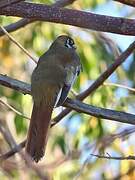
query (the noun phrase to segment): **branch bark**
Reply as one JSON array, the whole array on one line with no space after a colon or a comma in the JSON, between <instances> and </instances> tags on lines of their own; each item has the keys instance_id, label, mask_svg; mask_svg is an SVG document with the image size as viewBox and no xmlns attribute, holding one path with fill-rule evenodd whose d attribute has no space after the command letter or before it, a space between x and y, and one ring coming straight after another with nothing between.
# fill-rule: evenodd
<instances>
[{"instance_id":1,"label":"branch bark","mask_svg":"<svg viewBox=\"0 0 135 180\"><path fill-rule=\"evenodd\" d=\"M8 32L11 32L16 31L16 30L21 28L33 22L35 20L24 18L16 22L11 24L4 27ZM5 35L5 34L0 27L0 37L4 35Z\"/></svg>"},{"instance_id":2,"label":"branch bark","mask_svg":"<svg viewBox=\"0 0 135 180\"><path fill-rule=\"evenodd\" d=\"M35 22L35 20L33 19L24 18L16 22L11 24L4 27L8 32L12 32L17 30L31 23ZM53 5L52 3L52 6L57 7L63 7L71 4L75 1L77 0L58 0L60 1L56 1ZM4 35L3 31L0 29L0 37Z\"/></svg>"},{"instance_id":3,"label":"branch bark","mask_svg":"<svg viewBox=\"0 0 135 180\"><path fill-rule=\"evenodd\" d=\"M15 148L13 148L9 151L4 154L0 155L0 161L6 160L7 159L14 155L17 151L18 153L18 149L21 149L25 146L26 140L25 140L19 144L15 146L13 147Z\"/></svg>"},{"instance_id":4,"label":"branch bark","mask_svg":"<svg viewBox=\"0 0 135 180\"><path fill-rule=\"evenodd\" d=\"M19 91L21 93L26 94L30 94L31 88L32 87L28 84L24 82L11 78L6 75L4 75L0 74L0 84L9 88Z\"/></svg>"},{"instance_id":5,"label":"branch bark","mask_svg":"<svg viewBox=\"0 0 135 180\"><path fill-rule=\"evenodd\" d=\"M17 3L21 1L25 1L23 0L1 0L0 3L0 8L2 8L8 6L12 4Z\"/></svg>"},{"instance_id":6,"label":"branch bark","mask_svg":"<svg viewBox=\"0 0 135 180\"><path fill-rule=\"evenodd\" d=\"M129 35L135 35L135 20L133 19L127 19L123 18L100 15L92 13L80 11L78 10L74 10L62 8L49 6L41 4L28 3L24 2L19 2L21 3L14 4L9 7L1 8L0 11L0 15L12 16L16 16L21 17L38 20L64 24L85 28L98 31L108 32L120 34Z\"/></svg>"},{"instance_id":7,"label":"branch bark","mask_svg":"<svg viewBox=\"0 0 135 180\"><path fill-rule=\"evenodd\" d=\"M130 6L135 7L135 0L113 0L119 2L123 4L129 5Z\"/></svg>"},{"instance_id":8,"label":"branch bark","mask_svg":"<svg viewBox=\"0 0 135 180\"><path fill-rule=\"evenodd\" d=\"M102 108L91 106L81 102L77 100L75 100L67 99L63 106L73 109L79 112L88 114L93 116L115 121L125 123L131 124L135 125L135 115L123 112L116 111ZM16 80L4 75L0 75L0 84L18 91L24 94L30 94L30 85L26 83L22 82L18 80Z\"/></svg>"},{"instance_id":9,"label":"branch bark","mask_svg":"<svg viewBox=\"0 0 135 180\"><path fill-rule=\"evenodd\" d=\"M107 109L97 107L86 104L81 102L77 100L75 100L67 99L65 103L64 102L64 106L75 110L75 111L87 114L93 116L98 117L96 118L101 118L109 120L111 120L119 122L131 124L135 125L135 115L123 112Z\"/></svg>"}]
</instances>

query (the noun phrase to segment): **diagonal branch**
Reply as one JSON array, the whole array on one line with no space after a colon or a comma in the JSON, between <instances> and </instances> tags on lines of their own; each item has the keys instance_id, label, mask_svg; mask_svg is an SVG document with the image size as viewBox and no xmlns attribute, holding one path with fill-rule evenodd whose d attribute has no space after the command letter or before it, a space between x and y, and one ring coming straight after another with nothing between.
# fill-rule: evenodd
<instances>
[{"instance_id":1,"label":"diagonal branch","mask_svg":"<svg viewBox=\"0 0 135 180\"><path fill-rule=\"evenodd\" d=\"M125 85L114 83L106 82L108 83L103 83L104 86L112 86L125 89L134 93L135 93L135 88L129 87Z\"/></svg>"},{"instance_id":2,"label":"diagonal branch","mask_svg":"<svg viewBox=\"0 0 135 180\"><path fill-rule=\"evenodd\" d=\"M4 27L8 32L11 32L16 31L16 30L21 28L33 22L35 20L24 18L16 22L11 24ZM4 35L6 34L2 31L2 30L1 28L0 31L0 37Z\"/></svg>"},{"instance_id":3,"label":"diagonal branch","mask_svg":"<svg viewBox=\"0 0 135 180\"><path fill-rule=\"evenodd\" d=\"M25 140L22 142L18 145L17 145L9 151L7 153L0 155L0 161L6 160L7 159L14 155L17 151L18 153L18 148L20 150L21 149L25 146L26 140ZM17 147L16 148L16 146L17 146Z\"/></svg>"},{"instance_id":4,"label":"diagonal branch","mask_svg":"<svg viewBox=\"0 0 135 180\"><path fill-rule=\"evenodd\" d=\"M68 9L56 7L40 4L29 3L23 2L19 2L21 3L14 4L9 7L3 8L0 9L0 15L13 16L21 17L26 18L38 20L64 24L85 28L98 31L108 32L120 34L131 35L135 35L135 20L133 19L127 19L123 18L100 15L88 12L85 12L77 10Z\"/></svg>"},{"instance_id":5,"label":"diagonal branch","mask_svg":"<svg viewBox=\"0 0 135 180\"><path fill-rule=\"evenodd\" d=\"M98 87L100 87L107 78L121 65L134 50L135 48L135 40L120 56L116 59L114 63L109 66L106 71L103 72L96 81L93 82L91 86L87 89L88 90L82 93L77 96L80 99L78 100L83 100L85 98L90 94L95 91Z\"/></svg>"},{"instance_id":6,"label":"diagonal branch","mask_svg":"<svg viewBox=\"0 0 135 180\"><path fill-rule=\"evenodd\" d=\"M0 131L6 141L10 147L11 148L15 147L14 146L14 140L12 136L11 138L11 134L7 126L4 126L4 125L0 119Z\"/></svg>"},{"instance_id":7,"label":"diagonal branch","mask_svg":"<svg viewBox=\"0 0 135 180\"><path fill-rule=\"evenodd\" d=\"M22 113L20 112L10 105L2 100L1 98L0 100L0 104L2 104L7 107L7 108L11 110L22 117L26 119L29 119L30 121L30 118L26 116Z\"/></svg>"},{"instance_id":8,"label":"diagonal branch","mask_svg":"<svg viewBox=\"0 0 135 180\"><path fill-rule=\"evenodd\" d=\"M37 63L37 59L32 56L22 45L15 40L15 38L12 38L14 37L10 35L3 26L0 25L0 27L2 30L13 43L19 47L22 51L23 52L30 58L32 59L30 60L32 60L36 63Z\"/></svg>"}]
</instances>

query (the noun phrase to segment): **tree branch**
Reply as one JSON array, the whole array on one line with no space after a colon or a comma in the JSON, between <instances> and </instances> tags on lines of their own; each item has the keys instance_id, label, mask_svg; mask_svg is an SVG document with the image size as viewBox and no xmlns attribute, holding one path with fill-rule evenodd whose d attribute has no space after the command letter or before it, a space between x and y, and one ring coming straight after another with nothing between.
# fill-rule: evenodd
<instances>
[{"instance_id":1,"label":"tree branch","mask_svg":"<svg viewBox=\"0 0 135 180\"><path fill-rule=\"evenodd\" d=\"M85 12L77 10L74 10L49 6L41 4L28 3L24 2L19 2L21 3L14 4L9 7L3 8L0 9L0 15L12 16L16 16L21 17L38 20L64 24L85 28L98 31L108 32L120 34L131 35L135 35L135 20L108 16Z\"/></svg>"},{"instance_id":2,"label":"tree branch","mask_svg":"<svg viewBox=\"0 0 135 180\"><path fill-rule=\"evenodd\" d=\"M85 104L77 100L73 100L67 99L65 103L64 102L64 106L75 110L82 113L86 113L86 114L101 118L113 120L119 122L127 123L130 124L134 124L135 126L135 115L127 113L121 112L116 111L107 109L101 108L96 107ZM30 94L30 85L26 83L22 82L18 80L13 79L7 76L0 75L0 84L4 85L5 86L13 89L25 94L27 93Z\"/></svg>"},{"instance_id":3,"label":"tree branch","mask_svg":"<svg viewBox=\"0 0 135 180\"><path fill-rule=\"evenodd\" d=\"M25 1L23 0L1 0L0 3L0 8L2 8L8 6L12 4L17 3L21 1Z\"/></svg>"},{"instance_id":4,"label":"tree branch","mask_svg":"<svg viewBox=\"0 0 135 180\"><path fill-rule=\"evenodd\" d=\"M119 2L123 4L129 5L130 6L135 7L135 0L113 0Z\"/></svg>"},{"instance_id":5,"label":"tree branch","mask_svg":"<svg viewBox=\"0 0 135 180\"><path fill-rule=\"evenodd\" d=\"M56 7L62 7L67 6L75 2L77 0L59 0L57 1L51 6Z\"/></svg>"},{"instance_id":6,"label":"tree branch","mask_svg":"<svg viewBox=\"0 0 135 180\"><path fill-rule=\"evenodd\" d=\"M135 125L135 115L123 112L107 109L97 107L86 104L81 102L77 100L75 100L67 99L65 103L64 102L64 106L69 108L73 109L78 112L83 113L99 118L107 119L108 120L112 120L118 122L126 123Z\"/></svg>"},{"instance_id":7,"label":"tree branch","mask_svg":"<svg viewBox=\"0 0 135 180\"><path fill-rule=\"evenodd\" d=\"M19 144L15 146L13 146L15 147L11 149L11 150L4 154L0 155L0 161L6 160L7 159L14 155L17 151L18 153L18 149L21 149L25 146L26 140L25 140Z\"/></svg>"},{"instance_id":8,"label":"tree branch","mask_svg":"<svg viewBox=\"0 0 135 180\"><path fill-rule=\"evenodd\" d=\"M125 85L114 83L107 82L102 84L105 86L111 86L125 89L134 93L135 93L135 88L129 87Z\"/></svg>"},{"instance_id":9,"label":"tree branch","mask_svg":"<svg viewBox=\"0 0 135 180\"><path fill-rule=\"evenodd\" d=\"M12 32L17 30L33 22L35 20L24 18L16 22L11 24L4 27L8 32ZM0 31L0 37L4 35L6 34L2 31L2 30L1 28Z\"/></svg>"},{"instance_id":10,"label":"tree branch","mask_svg":"<svg viewBox=\"0 0 135 180\"><path fill-rule=\"evenodd\" d=\"M135 48L135 41L119 56L107 69L107 70L102 73L97 80L93 82L91 86L86 90L88 91L85 91L77 96L77 97L79 100L83 100L85 98L90 94L95 91L98 87L100 87L107 78L122 64L133 51Z\"/></svg>"},{"instance_id":11,"label":"tree branch","mask_svg":"<svg viewBox=\"0 0 135 180\"><path fill-rule=\"evenodd\" d=\"M108 155L109 156L95 154L90 154L93 156L98 157L96 158L106 159L119 160L135 160L135 156L131 155L124 157L115 157Z\"/></svg>"},{"instance_id":12,"label":"tree branch","mask_svg":"<svg viewBox=\"0 0 135 180\"><path fill-rule=\"evenodd\" d=\"M11 78L6 75L4 75L0 74L0 84L9 88L19 91L21 93L26 94L30 94L31 88L30 84L28 84L24 82Z\"/></svg>"},{"instance_id":13,"label":"tree branch","mask_svg":"<svg viewBox=\"0 0 135 180\"><path fill-rule=\"evenodd\" d=\"M11 138L11 134L7 126L4 126L4 125L0 119L0 131L6 141L10 147L11 148L15 147L14 146L14 140L12 136Z\"/></svg>"},{"instance_id":14,"label":"tree branch","mask_svg":"<svg viewBox=\"0 0 135 180\"><path fill-rule=\"evenodd\" d=\"M16 22L11 24L4 27L8 32L12 32L17 30L31 23L35 22L35 20L33 19L24 18ZM63 7L71 4L75 1L77 0L58 0L60 1L56 1L52 6L57 7ZM4 35L3 31L0 29L0 37Z\"/></svg>"}]
</instances>

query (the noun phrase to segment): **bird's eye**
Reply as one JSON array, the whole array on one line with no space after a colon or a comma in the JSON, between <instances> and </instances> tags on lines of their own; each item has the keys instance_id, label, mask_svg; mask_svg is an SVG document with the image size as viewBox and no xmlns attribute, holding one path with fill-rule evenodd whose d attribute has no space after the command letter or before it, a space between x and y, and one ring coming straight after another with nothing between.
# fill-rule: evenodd
<instances>
[{"instance_id":1,"label":"bird's eye","mask_svg":"<svg viewBox=\"0 0 135 180\"><path fill-rule=\"evenodd\" d=\"M75 50L75 44L73 40L69 38L66 40L65 46L68 48L74 48Z\"/></svg>"}]
</instances>

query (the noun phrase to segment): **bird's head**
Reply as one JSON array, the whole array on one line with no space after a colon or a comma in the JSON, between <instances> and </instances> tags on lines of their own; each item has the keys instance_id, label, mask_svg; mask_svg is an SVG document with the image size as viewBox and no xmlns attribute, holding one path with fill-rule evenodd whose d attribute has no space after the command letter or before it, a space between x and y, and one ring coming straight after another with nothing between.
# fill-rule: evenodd
<instances>
[{"instance_id":1,"label":"bird's head","mask_svg":"<svg viewBox=\"0 0 135 180\"><path fill-rule=\"evenodd\" d=\"M73 39L70 37L66 35L62 35L58 37L57 38L54 42L53 41L52 47L60 48L61 50L61 48L67 50L65 49L69 50L68 49L72 50L70 49L75 50L76 48L76 47Z\"/></svg>"}]
</instances>

